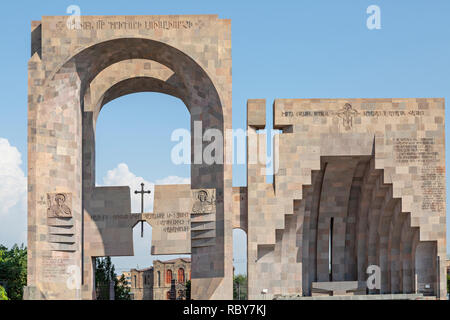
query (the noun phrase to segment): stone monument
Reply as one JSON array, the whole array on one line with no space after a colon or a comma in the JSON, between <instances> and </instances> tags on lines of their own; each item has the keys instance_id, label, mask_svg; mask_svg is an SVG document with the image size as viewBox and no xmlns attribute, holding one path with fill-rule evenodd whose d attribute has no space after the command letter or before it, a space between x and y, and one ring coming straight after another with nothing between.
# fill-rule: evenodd
<instances>
[{"instance_id":1,"label":"stone monument","mask_svg":"<svg viewBox=\"0 0 450 320\"><path fill-rule=\"evenodd\" d=\"M445 299L446 291L445 143L444 138L445 101L440 99L279 99L273 105L274 128L281 131L274 141L275 170L273 183L266 183L266 168L255 157L266 152L266 135L260 132L266 125L266 100L249 100L247 107L247 187L232 187L232 142L225 132L231 128L231 23L214 15L187 16L82 16L80 26L70 27L65 16L46 17L32 23L32 50L29 62L28 140L28 283L25 292L26 299L95 299L93 258L97 257L133 255L132 228L142 220L153 226L152 254L192 254L192 299L232 299L233 274L232 229L241 228L248 236L248 291L250 299L272 298L277 295L311 296L315 293L422 294ZM105 104L121 96L142 91L165 93L181 99L189 110L192 130L196 121L201 121L203 131L217 128L225 137L222 161L211 164L191 158L191 185L156 186L154 213L131 213L129 187L95 187L95 126L99 114ZM363 288L373 267L379 271L379 286Z\"/></svg>"},{"instance_id":2,"label":"stone monument","mask_svg":"<svg viewBox=\"0 0 450 320\"><path fill-rule=\"evenodd\" d=\"M366 283L369 277L368 268L373 265L380 268L380 287L365 290L367 294L416 293L445 298L446 292L445 257L446 253L445 176L445 103L443 99L279 99L273 104L274 128L281 130L278 141L277 166L273 184L266 184L265 167L257 163L248 165L247 208L248 244L248 275L249 299L261 298L261 290L268 288L267 296L296 294L310 297L314 286L332 292L336 282L350 282L352 289L360 291L359 283ZM249 134L257 135L256 130L265 127L265 100L249 100L247 118ZM265 148L266 137L259 134L259 144L256 139L248 139L248 154L257 154L259 148ZM346 288L345 283L341 283L340 288Z\"/></svg>"},{"instance_id":3,"label":"stone monument","mask_svg":"<svg viewBox=\"0 0 450 320\"><path fill-rule=\"evenodd\" d=\"M191 123L201 120L204 130L214 128L223 132L231 127L231 20L220 19L215 15L172 16L82 16L79 26L70 24L67 16L47 16L32 22L31 58L29 62L29 82L28 127L29 145L28 168L29 172L28 191L28 285L24 293L28 299L92 299L96 296L93 284L93 257L133 255L132 227L142 220L153 220L146 214L131 214L129 187L95 187L95 125L102 107L110 101L127 94L148 91L169 94L182 100L191 114ZM154 240L156 250L192 253L192 298L197 299L220 299L232 297L232 262L231 197L232 175L231 164L196 163L191 165L191 184L184 196L191 197L191 189L214 190L214 208L205 205L192 219L192 237L180 248L170 245L181 238L185 240L186 232L190 225L170 226ZM170 212L163 209L166 222L174 219L166 216L175 213L175 218L190 222L190 207L178 212ZM158 245L158 241L165 241L165 248Z\"/></svg>"}]
</instances>

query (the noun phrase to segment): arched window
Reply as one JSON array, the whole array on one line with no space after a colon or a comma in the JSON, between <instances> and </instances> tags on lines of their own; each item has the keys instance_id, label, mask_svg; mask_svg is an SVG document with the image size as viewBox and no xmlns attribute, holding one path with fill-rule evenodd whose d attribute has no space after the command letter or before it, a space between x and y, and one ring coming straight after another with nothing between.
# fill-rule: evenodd
<instances>
[{"instance_id":1,"label":"arched window","mask_svg":"<svg viewBox=\"0 0 450 320\"><path fill-rule=\"evenodd\" d=\"M160 271L158 271L157 274L157 286L160 287L161 286L161 282L160 279L161 281L160 277L161 273L160 275Z\"/></svg>"},{"instance_id":2,"label":"arched window","mask_svg":"<svg viewBox=\"0 0 450 320\"><path fill-rule=\"evenodd\" d=\"M138 276L134 275L134 287L137 288L137 277Z\"/></svg>"},{"instance_id":3,"label":"arched window","mask_svg":"<svg viewBox=\"0 0 450 320\"><path fill-rule=\"evenodd\" d=\"M185 272L183 268L179 268L178 271L178 282L180 283L184 283L185 281Z\"/></svg>"},{"instance_id":4,"label":"arched window","mask_svg":"<svg viewBox=\"0 0 450 320\"><path fill-rule=\"evenodd\" d=\"M167 270L166 273L166 282L167 284L171 284L172 278L172 272L171 270Z\"/></svg>"}]
</instances>

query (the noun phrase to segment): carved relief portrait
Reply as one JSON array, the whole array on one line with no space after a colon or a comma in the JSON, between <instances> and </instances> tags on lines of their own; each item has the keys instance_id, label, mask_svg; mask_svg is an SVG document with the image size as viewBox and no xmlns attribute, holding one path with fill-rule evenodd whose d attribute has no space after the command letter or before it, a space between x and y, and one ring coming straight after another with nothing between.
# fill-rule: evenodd
<instances>
[{"instance_id":1,"label":"carved relief portrait","mask_svg":"<svg viewBox=\"0 0 450 320\"><path fill-rule=\"evenodd\" d=\"M47 216L50 218L68 218L72 217L72 213L71 209L72 205L72 197L70 193L48 193L47 196L47 202L48 206L47 209Z\"/></svg>"},{"instance_id":2,"label":"carved relief portrait","mask_svg":"<svg viewBox=\"0 0 450 320\"><path fill-rule=\"evenodd\" d=\"M200 214L209 213L214 213L216 209L215 194L215 190L210 191L204 190L200 190L195 192L194 191L195 198L192 210L192 213Z\"/></svg>"}]
</instances>

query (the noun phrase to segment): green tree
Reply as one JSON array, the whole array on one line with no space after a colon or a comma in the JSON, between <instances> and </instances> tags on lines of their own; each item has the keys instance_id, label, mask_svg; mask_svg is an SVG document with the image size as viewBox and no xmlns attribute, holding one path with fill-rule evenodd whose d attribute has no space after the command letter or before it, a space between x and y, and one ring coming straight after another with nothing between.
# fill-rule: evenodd
<instances>
[{"instance_id":1,"label":"green tree","mask_svg":"<svg viewBox=\"0 0 450 320\"><path fill-rule=\"evenodd\" d=\"M450 274L447 274L447 292L450 293Z\"/></svg>"},{"instance_id":2,"label":"green tree","mask_svg":"<svg viewBox=\"0 0 450 320\"><path fill-rule=\"evenodd\" d=\"M6 282L7 288L7 295L12 300L23 300L23 289L27 282L27 248L22 244L21 246L15 245L10 249L0 244L0 280Z\"/></svg>"},{"instance_id":3,"label":"green tree","mask_svg":"<svg viewBox=\"0 0 450 320\"><path fill-rule=\"evenodd\" d=\"M238 276L234 276L233 285L233 299L236 300L247 300L247 276L245 275L236 275Z\"/></svg>"},{"instance_id":4,"label":"green tree","mask_svg":"<svg viewBox=\"0 0 450 320\"><path fill-rule=\"evenodd\" d=\"M186 300L191 300L191 280L188 280L186 283Z\"/></svg>"},{"instance_id":5,"label":"green tree","mask_svg":"<svg viewBox=\"0 0 450 320\"><path fill-rule=\"evenodd\" d=\"M131 298L130 292L130 288L129 288L126 280L124 275L122 275L118 281L116 276L115 285L115 300L130 300Z\"/></svg>"},{"instance_id":6,"label":"green tree","mask_svg":"<svg viewBox=\"0 0 450 320\"><path fill-rule=\"evenodd\" d=\"M9 300L6 293L5 289L1 286L0 287L0 300Z\"/></svg>"},{"instance_id":7,"label":"green tree","mask_svg":"<svg viewBox=\"0 0 450 320\"><path fill-rule=\"evenodd\" d=\"M97 292L97 300L110 300L110 283L113 282L114 284L114 290L115 300L130 300L130 290L127 285L125 277L123 276L119 279L117 279L117 275L115 271L115 266L112 264L110 256L105 258L96 258L96 267L95 276Z\"/></svg>"}]
</instances>

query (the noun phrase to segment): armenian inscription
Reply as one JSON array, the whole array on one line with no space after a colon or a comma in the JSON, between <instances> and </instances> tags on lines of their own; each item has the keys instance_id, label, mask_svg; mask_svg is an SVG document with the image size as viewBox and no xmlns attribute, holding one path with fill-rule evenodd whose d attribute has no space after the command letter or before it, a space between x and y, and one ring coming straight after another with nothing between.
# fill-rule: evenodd
<instances>
[{"instance_id":1,"label":"armenian inscription","mask_svg":"<svg viewBox=\"0 0 450 320\"><path fill-rule=\"evenodd\" d=\"M444 209L445 200L443 196L445 192L444 177L445 173L443 168L438 166L437 165L440 160L439 154L435 149L435 138L396 138L393 142L394 146L395 158L397 162L410 165L419 165L421 166L419 174L420 186L423 198L422 201L422 210L429 210L433 212L439 212Z\"/></svg>"},{"instance_id":2,"label":"armenian inscription","mask_svg":"<svg viewBox=\"0 0 450 320\"><path fill-rule=\"evenodd\" d=\"M147 214L142 217L146 220L151 220L151 225L155 228L159 228L165 233L185 233L190 231L190 213L186 212L162 212L164 213Z\"/></svg>"},{"instance_id":3,"label":"armenian inscription","mask_svg":"<svg viewBox=\"0 0 450 320\"><path fill-rule=\"evenodd\" d=\"M49 257L44 257L42 265L43 267L43 276L45 281L50 281L60 279L64 277L66 273L67 264L69 260L63 257L57 257L47 256Z\"/></svg>"},{"instance_id":4,"label":"armenian inscription","mask_svg":"<svg viewBox=\"0 0 450 320\"><path fill-rule=\"evenodd\" d=\"M440 167L422 167L420 178L421 182L421 187L423 195L422 210L430 210L433 212L439 212L445 209L445 198L444 200L445 188L444 182L445 174L445 170Z\"/></svg>"},{"instance_id":5,"label":"armenian inscription","mask_svg":"<svg viewBox=\"0 0 450 320\"><path fill-rule=\"evenodd\" d=\"M337 111L331 110L316 110L294 111L281 111L281 116L289 118L317 117L325 117L336 116L342 119L345 127L351 127L353 117L359 116L366 117L395 117L422 116L426 113L422 110L368 110L359 112L359 111L355 109L349 104L345 104L343 108Z\"/></svg>"},{"instance_id":6,"label":"armenian inscription","mask_svg":"<svg viewBox=\"0 0 450 320\"><path fill-rule=\"evenodd\" d=\"M409 163L414 162L427 163L439 161L438 152L435 151L434 148L435 143L434 138L396 138L394 141L394 149L397 161L401 163Z\"/></svg>"},{"instance_id":7,"label":"armenian inscription","mask_svg":"<svg viewBox=\"0 0 450 320\"><path fill-rule=\"evenodd\" d=\"M153 21L149 20L143 21L137 21L133 20L127 21L112 21L98 20L90 21L82 19L81 23L72 29L87 30L138 30L142 29L153 30L176 30L191 29L195 25L193 21L187 20L157 20ZM58 21L56 24L56 28L61 31L66 30L70 30L67 27L67 21Z\"/></svg>"},{"instance_id":8,"label":"armenian inscription","mask_svg":"<svg viewBox=\"0 0 450 320\"><path fill-rule=\"evenodd\" d=\"M189 254L191 250L191 243L190 239L191 229L191 221L189 212L178 212L168 211L166 212L159 212L151 214L146 214L142 216L152 227L152 254Z\"/></svg>"}]
</instances>

